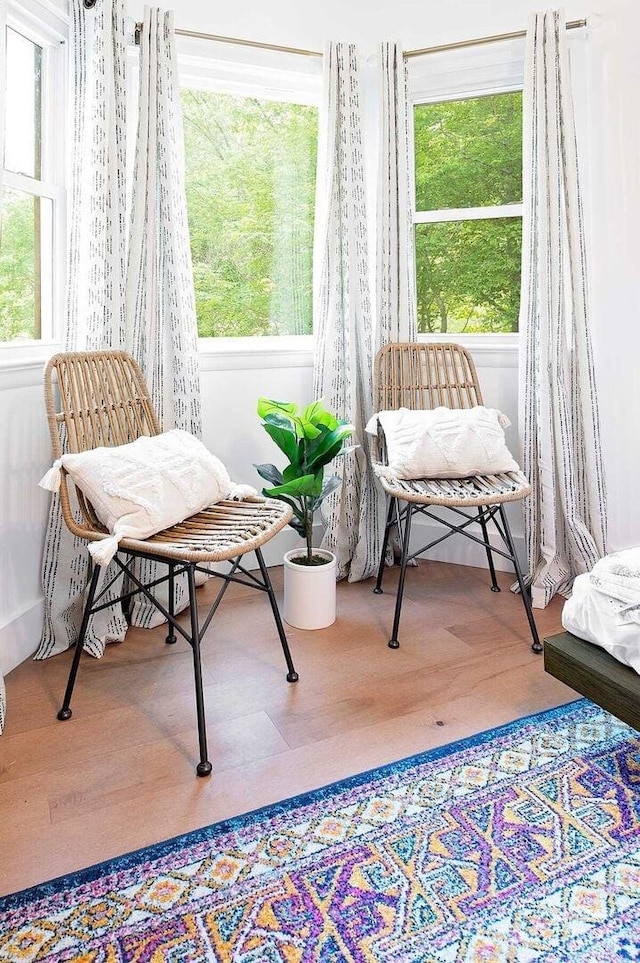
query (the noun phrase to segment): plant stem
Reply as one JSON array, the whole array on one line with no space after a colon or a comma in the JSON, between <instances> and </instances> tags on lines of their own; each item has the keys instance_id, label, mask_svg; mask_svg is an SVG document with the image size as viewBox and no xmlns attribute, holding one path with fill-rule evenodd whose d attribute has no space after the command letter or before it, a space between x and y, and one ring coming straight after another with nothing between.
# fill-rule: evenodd
<instances>
[{"instance_id":1,"label":"plant stem","mask_svg":"<svg viewBox=\"0 0 640 963\"><path fill-rule=\"evenodd\" d=\"M313 529L313 512L308 507L308 503L305 503L305 527L307 551L307 557L309 565L311 564L313 549L312 545Z\"/></svg>"}]
</instances>

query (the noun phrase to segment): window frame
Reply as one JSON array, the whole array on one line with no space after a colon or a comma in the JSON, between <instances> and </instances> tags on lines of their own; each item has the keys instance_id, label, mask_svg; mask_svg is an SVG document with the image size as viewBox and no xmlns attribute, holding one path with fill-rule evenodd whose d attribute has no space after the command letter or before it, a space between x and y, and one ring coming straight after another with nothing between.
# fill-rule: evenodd
<instances>
[{"instance_id":1,"label":"window frame","mask_svg":"<svg viewBox=\"0 0 640 963\"><path fill-rule=\"evenodd\" d=\"M35 178L8 170L3 165L0 177L3 187L18 190L32 197L48 199L51 203L51 251L46 260L46 289L41 290L41 337L22 341L0 341L0 366L9 367L47 356L60 345L64 305L66 258L66 185L65 180L68 19L35 0L24 0L20 3L10 0L0 21L0 71L4 79L6 68L6 29L12 29L40 47L42 51L41 114L41 163L40 178ZM4 129L6 92L4 82L0 94L0 122ZM41 264L44 259L40 248Z\"/></svg>"},{"instance_id":2,"label":"window frame","mask_svg":"<svg viewBox=\"0 0 640 963\"><path fill-rule=\"evenodd\" d=\"M211 40L176 36L179 86L287 103L295 103L320 108L322 91L322 58L306 57L281 51L231 45ZM268 366L296 367L311 363L313 355L314 334L302 335L283 335L198 338L200 356L205 359L202 370L223 370L261 368Z\"/></svg>"},{"instance_id":3,"label":"window frame","mask_svg":"<svg viewBox=\"0 0 640 963\"><path fill-rule=\"evenodd\" d=\"M417 224L516 217L522 218L523 203L473 208L457 208L428 211L419 211L417 205L415 170L414 109L418 105L466 100L486 96L522 91L524 86L524 39L516 38L493 44L439 52L412 59L408 63L409 157L412 231ZM451 341L488 352L517 349L519 332L448 333L420 333L417 339L429 341ZM417 263L414 273L417 279Z\"/></svg>"}]
</instances>

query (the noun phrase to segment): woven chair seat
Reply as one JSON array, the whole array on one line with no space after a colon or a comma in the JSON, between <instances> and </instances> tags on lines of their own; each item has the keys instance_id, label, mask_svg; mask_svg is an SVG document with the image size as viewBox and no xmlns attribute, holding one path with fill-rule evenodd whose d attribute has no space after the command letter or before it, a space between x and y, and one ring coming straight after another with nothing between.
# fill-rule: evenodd
<instances>
[{"instance_id":1,"label":"woven chair seat","mask_svg":"<svg viewBox=\"0 0 640 963\"><path fill-rule=\"evenodd\" d=\"M259 548L287 525L293 513L289 507L275 500L268 500L262 503L230 501L219 502L175 525L143 540L122 539L119 547L123 551L130 549L139 553L147 550L155 556L195 563L216 562L233 559Z\"/></svg>"},{"instance_id":2,"label":"woven chair seat","mask_svg":"<svg viewBox=\"0 0 640 963\"><path fill-rule=\"evenodd\" d=\"M379 480L385 492L392 497L425 505L437 505L449 507L476 507L520 500L528 496L531 491L528 481L520 471L496 474L452 479L419 479L391 481L383 476Z\"/></svg>"}]
</instances>

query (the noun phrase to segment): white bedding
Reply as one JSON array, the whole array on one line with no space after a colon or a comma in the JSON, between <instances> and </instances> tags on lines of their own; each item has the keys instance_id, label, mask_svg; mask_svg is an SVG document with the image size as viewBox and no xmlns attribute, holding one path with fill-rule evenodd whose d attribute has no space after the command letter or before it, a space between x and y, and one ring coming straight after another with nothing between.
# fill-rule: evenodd
<instances>
[{"instance_id":1,"label":"white bedding","mask_svg":"<svg viewBox=\"0 0 640 963\"><path fill-rule=\"evenodd\" d=\"M640 625L634 621L620 622L616 616L616 611L607 596L596 590L592 583L590 574L582 574L575 579L571 598L565 604L562 615L562 623L565 629L573 634L602 648L620 662L632 668L640 675Z\"/></svg>"}]
</instances>

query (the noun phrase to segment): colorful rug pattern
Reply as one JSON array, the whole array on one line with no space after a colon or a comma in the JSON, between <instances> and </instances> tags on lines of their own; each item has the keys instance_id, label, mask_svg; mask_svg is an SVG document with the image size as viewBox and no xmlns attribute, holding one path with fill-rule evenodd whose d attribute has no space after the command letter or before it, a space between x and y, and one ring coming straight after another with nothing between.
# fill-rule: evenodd
<instances>
[{"instance_id":1,"label":"colorful rug pattern","mask_svg":"<svg viewBox=\"0 0 640 963\"><path fill-rule=\"evenodd\" d=\"M607 963L640 960L640 740L638 734L592 704L581 701L509 725L132 854L0 900L0 960L23 963L46 959L95 963L153 963L161 961L227 961L237 963L340 963L344 961L464 963Z\"/></svg>"}]
</instances>

